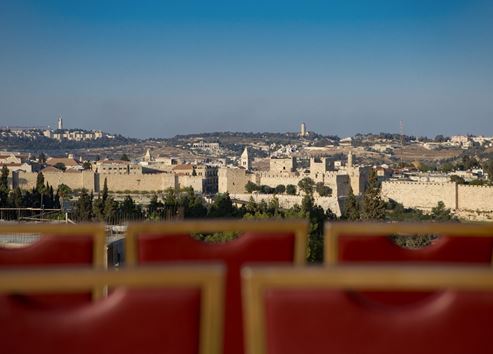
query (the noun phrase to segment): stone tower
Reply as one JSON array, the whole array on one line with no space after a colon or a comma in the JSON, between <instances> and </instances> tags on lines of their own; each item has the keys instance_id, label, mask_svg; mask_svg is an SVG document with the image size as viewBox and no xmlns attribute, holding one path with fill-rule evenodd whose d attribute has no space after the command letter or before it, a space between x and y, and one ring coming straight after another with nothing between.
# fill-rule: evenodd
<instances>
[{"instance_id":1,"label":"stone tower","mask_svg":"<svg viewBox=\"0 0 493 354\"><path fill-rule=\"evenodd\" d=\"M251 170L252 166L252 161L249 154L248 149L246 146L240 158L240 166L244 168L248 171L249 170Z\"/></svg>"},{"instance_id":2,"label":"stone tower","mask_svg":"<svg viewBox=\"0 0 493 354\"><path fill-rule=\"evenodd\" d=\"M57 129L59 130L63 130L63 120L61 115L58 116L57 125Z\"/></svg>"},{"instance_id":3,"label":"stone tower","mask_svg":"<svg viewBox=\"0 0 493 354\"><path fill-rule=\"evenodd\" d=\"M347 161L347 167L349 168L353 167L353 157L351 149L348 154Z\"/></svg>"},{"instance_id":4,"label":"stone tower","mask_svg":"<svg viewBox=\"0 0 493 354\"><path fill-rule=\"evenodd\" d=\"M152 161L152 156L150 152L150 148L149 150L148 148L144 156L143 160L147 162Z\"/></svg>"}]
</instances>

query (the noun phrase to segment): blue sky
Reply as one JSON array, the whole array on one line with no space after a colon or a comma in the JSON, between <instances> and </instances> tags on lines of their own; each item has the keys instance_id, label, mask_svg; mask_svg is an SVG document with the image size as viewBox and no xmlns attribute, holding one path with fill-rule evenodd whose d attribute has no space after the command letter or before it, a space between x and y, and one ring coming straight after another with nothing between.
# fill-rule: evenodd
<instances>
[{"instance_id":1,"label":"blue sky","mask_svg":"<svg viewBox=\"0 0 493 354\"><path fill-rule=\"evenodd\" d=\"M402 119L407 134L426 135L467 133L493 135L493 2L484 0L433 0L243 1L126 1L45 1L0 0L0 125L54 125L57 113L62 112L67 127L94 128L136 137L168 137L178 134L217 131L296 131L303 120L309 129L324 134L351 135L360 132L397 132Z\"/></svg>"}]
</instances>

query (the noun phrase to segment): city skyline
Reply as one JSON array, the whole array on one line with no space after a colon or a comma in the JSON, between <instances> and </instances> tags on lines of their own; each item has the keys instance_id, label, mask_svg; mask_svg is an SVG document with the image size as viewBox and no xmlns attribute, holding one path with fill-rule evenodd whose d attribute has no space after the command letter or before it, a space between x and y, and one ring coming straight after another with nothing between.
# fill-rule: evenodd
<instances>
[{"instance_id":1,"label":"city skyline","mask_svg":"<svg viewBox=\"0 0 493 354\"><path fill-rule=\"evenodd\" d=\"M237 3L192 1L185 3L90 1L75 4L49 0L40 5L32 1L3 1L0 5L0 74L3 83L0 87L0 126L53 125L57 114L62 111L68 128L97 129L133 137L170 137L180 134L220 131L268 132L297 131L301 121L306 122L308 130L327 135L351 136L357 133L399 132L399 121L405 121L405 134L420 136L468 134L492 135L493 97L493 45L491 41L493 6L485 1L345 1L298 3L292 1L246 2Z\"/></svg>"}]
</instances>

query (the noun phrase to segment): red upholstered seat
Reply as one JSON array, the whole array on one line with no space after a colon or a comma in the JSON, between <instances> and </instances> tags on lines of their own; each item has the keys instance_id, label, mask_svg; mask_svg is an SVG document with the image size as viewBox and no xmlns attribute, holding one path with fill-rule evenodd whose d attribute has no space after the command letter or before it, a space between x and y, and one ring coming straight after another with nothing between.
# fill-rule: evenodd
<instances>
[{"instance_id":1,"label":"red upholstered seat","mask_svg":"<svg viewBox=\"0 0 493 354\"><path fill-rule=\"evenodd\" d=\"M313 289L290 290L286 289L274 289L266 292L265 298L266 312L266 341L268 354L346 354L418 354L463 354L467 353L484 354L493 353L493 348L491 319L493 315L493 292L455 292L449 291L437 294L418 305L402 308L392 308L373 306L359 300L358 297L341 290Z\"/></svg>"},{"instance_id":2,"label":"red upholstered seat","mask_svg":"<svg viewBox=\"0 0 493 354\"><path fill-rule=\"evenodd\" d=\"M62 236L59 235L55 236L43 236L37 241L24 247L16 248L4 248L0 247L0 269L11 268L27 267L31 268L35 266L39 267L52 266L68 265L72 266L83 265L87 266L93 264L93 247L94 243L92 235L72 235ZM71 306L81 304L91 301L91 293L82 293L80 294L50 294L27 296L22 295L17 296L17 301L21 301L42 307L49 306L58 306L56 307Z\"/></svg>"},{"instance_id":3,"label":"red upholstered seat","mask_svg":"<svg viewBox=\"0 0 493 354\"><path fill-rule=\"evenodd\" d=\"M22 354L56 354L60 353L83 354L103 353L108 354L162 353L167 354L199 354L201 293L199 288L177 289L125 289L121 288L113 292L108 298L76 308L59 308L55 310L34 309L10 297L0 297L0 352Z\"/></svg>"},{"instance_id":4,"label":"red upholstered seat","mask_svg":"<svg viewBox=\"0 0 493 354\"><path fill-rule=\"evenodd\" d=\"M294 232L272 233L248 232L232 241L225 243L205 243L194 239L187 235L182 234L164 235L141 234L138 238L137 247L138 262L142 264L153 262L176 261L224 262L227 268L226 283L225 315L224 330L224 354L243 354L243 323L241 293L240 268L246 263L255 262L293 262L295 255L295 237Z\"/></svg>"},{"instance_id":5,"label":"red upholstered seat","mask_svg":"<svg viewBox=\"0 0 493 354\"><path fill-rule=\"evenodd\" d=\"M14 267L48 265L60 265L64 264L77 265L90 265L93 261L93 242L91 234L87 236L79 235L71 235L69 236L43 236L37 241L24 247L14 248L4 248L0 247L0 267Z\"/></svg>"},{"instance_id":6,"label":"red upholstered seat","mask_svg":"<svg viewBox=\"0 0 493 354\"><path fill-rule=\"evenodd\" d=\"M342 263L349 262L436 262L459 263L491 263L493 248L493 237L462 237L458 236L450 237L444 236L432 241L431 245L418 249L409 249L403 248L395 244L389 237L383 236L363 236L342 234L338 238L338 261Z\"/></svg>"}]
</instances>

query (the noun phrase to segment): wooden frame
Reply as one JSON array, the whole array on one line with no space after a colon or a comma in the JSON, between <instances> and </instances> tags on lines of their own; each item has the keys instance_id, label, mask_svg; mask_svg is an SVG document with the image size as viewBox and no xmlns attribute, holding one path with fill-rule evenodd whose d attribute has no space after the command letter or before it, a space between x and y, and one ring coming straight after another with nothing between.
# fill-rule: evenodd
<instances>
[{"instance_id":1,"label":"wooden frame","mask_svg":"<svg viewBox=\"0 0 493 354\"><path fill-rule=\"evenodd\" d=\"M308 235L308 222L300 219L270 219L266 220L224 219L215 219L213 220L196 220L178 221L158 223L145 223L129 224L125 238L125 261L128 266L132 266L137 265L138 261L137 256L137 239L138 235L143 233L150 234L186 234L204 232L220 232L227 231L250 232L271 232L275 233L284 232L294 232L295 238L295 247L294 264L301 265L306 263Z\"/></svg>"},{"instance_id":2,"label":"wooden frame","mask_svg":"<svg viewBox=\"0 0 493 354\"><path fill-rule=\"evenodd\" d=\"M338 264L338 239L341 234L352 234L365 237L366 236L401 234L404 236L409 236L431 234L441 234L452 237L461 236L493 237L493 223L475 224L445 223L437 223L425 222L415 223L399 222L393 223L371 222L337 222L333 223L329 222L325 224L324 239L324 264Z\"/></svg>"},{"instance_id":3,"label":"wooden frame","mask_svg":"<svg viewBox=\"0 0 493 354\"><path fill-rule=\"evenodd\" d=\"M201 292L200 346L199 354L220 354L222 350L222 323L224 270L221 265L199 265L178 265L153 267L149 266L115 271L73 268L69 270L62 269L54 270L26 270L0 271L0 293L17 292L51 292L55 291L68 292L74 292L94 288L124 286L135 288L178 287L199 287Z\"/></svg>"},{"instance_id":4,"label":"wooden frame","mask_svg":"<svg viewBox=\"0 0 493 354\"><path fill-rule=\"evenodd\" d=\"M285 288L307 289L311 288L324 289L333 289L396 290L417 291L422 290L447 289L485 291L493 291L493 270L483 267L399 267L346 265L344 266L305 267L247 267L242 270L246 340L246 354L266 354L266 345L263 294L266 289L279 288Z\"/></svg>"},{"instance_id":5,"label":"wooden frame","mask_svg":"<svg viewBox=\"0 0 493 354\"><path fill-rule=\"evenodd\" d=\"M27 233L31 233L60 237L69 237L75 235L91 235L93 238L93 269L105 269L107 265L106 260L106 232L103 224L19 224L0 224L0 237L6 237L6 234ZM98 299L104 296L104 287L93 288L93 299Z\"/></svg>"}]
</instances>

